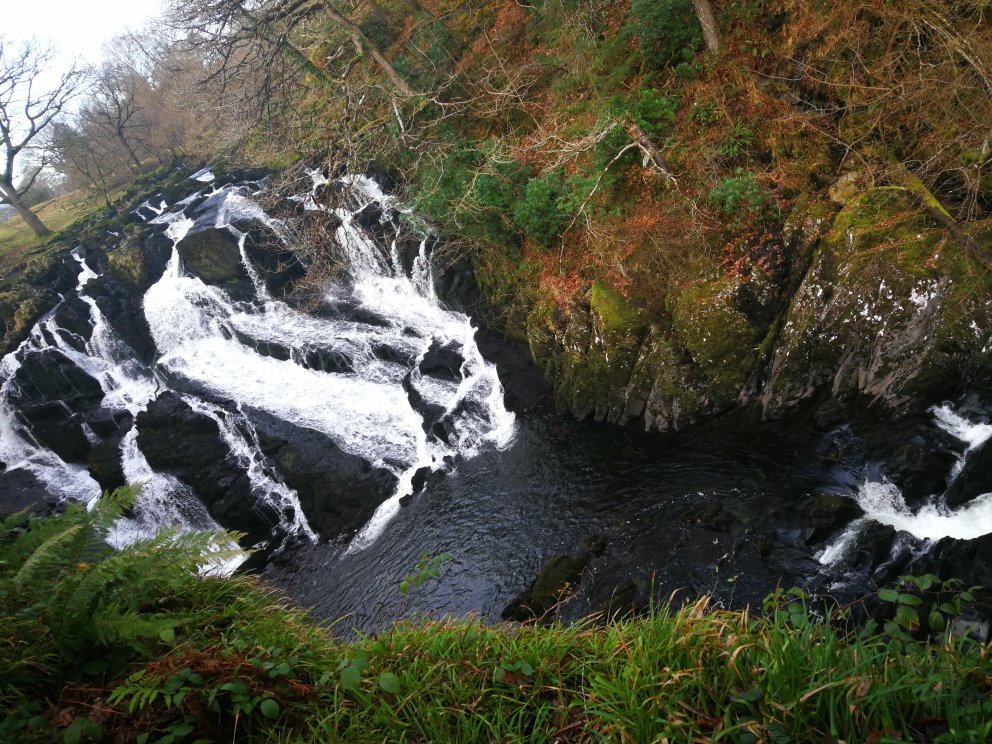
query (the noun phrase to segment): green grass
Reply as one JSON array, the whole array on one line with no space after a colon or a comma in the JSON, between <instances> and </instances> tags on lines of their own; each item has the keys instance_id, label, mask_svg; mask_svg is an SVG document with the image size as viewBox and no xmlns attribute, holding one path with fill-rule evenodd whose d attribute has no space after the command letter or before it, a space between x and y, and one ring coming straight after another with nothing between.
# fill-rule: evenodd
<instances>
[{"instance_id":1,"label":"green grass","mask_svg":"<svg viewBox=\"0 0 992 744\"><path fill-rule=\"evenodd\" d=\"M0 531L0 704L0 740L35 741L201 741L369 742L394 741L729 741L985 741L992 733L992 665L987 646L946 636L927 643L854 628L837 612L829 620L807 609L800 591L771 596L760 615L709 609L706 598L680 609L658 605L645 617L608 623L561 626L487 625L476 619L400 623L381 633L347 642L279 599L268 586L250 577L202 578L195 573L206 538L181 540L169 535L111 555L98 546L113 513L72 508L64 517L30 522L11 520Z\"/></svg>"},{"instance_id":2,"label":"green grass","mask_svg":"<svg viewBox=\"0 0 992 744\"><path fill-rule=\"evenodd\" d=\"M4 275L25 260L28 256L43 248L52 238L38 238L20 216L15 216L0 224L0 276ZM79 191L75 191L35 206L33 210L48 228L58 234L78 219L87 215L102 206L101 198Z\"/></svg>"}]
</instances>

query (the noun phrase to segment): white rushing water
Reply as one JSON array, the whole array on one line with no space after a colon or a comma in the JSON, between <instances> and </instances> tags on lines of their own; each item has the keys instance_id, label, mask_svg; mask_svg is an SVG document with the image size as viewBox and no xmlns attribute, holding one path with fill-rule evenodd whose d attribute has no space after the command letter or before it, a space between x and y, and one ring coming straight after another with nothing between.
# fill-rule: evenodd
<instances>
[{"instance_id":1,"label":"white rushing water","mask_svg":"<svg viewBox=\"0 0 992 744\"><path fill-rule=\"evenodd\" d=\"M906 503L899 488L883 476L880 480L863 482L854 498L864 511L864 516L854 522L819 555L819 562L824 565L831 565L844 556L871 520L907 533L920 540L933 541L948 537L965 540L974 539L992 532L992 493L978 494L956 510L949 508L942 494L933 494L928 502L914 512ZM948 485L952 484L965 468L969 457L992 437L992 425L980 422L972 422L955 412L950 406L945 405L931 409L936 425L961 442L964 446L948 477Z\"/></svg>"},{"instance_id":2,"label":"white rushing water","mask_svg":"<svg viewBox=\"0 0 992 744\"><path fill-rule=\"evenodd\" d=\"M440 469L489 447L506 447L515 433L515 419L503 404L503 391L494 366L480 355L469 317L445 308L434 293L426 239L422 240L411 278L404 275L396 259L396 242L383 247L354 222L354 214L370 202L397 207L372 180L362 177L344 178L353 209L336 209L340 224L335 238L349 261L350 281L328 288L328 301L344 299L384 320L380 323L304 314L271 297L245 248L246 235L230 223L250 219L261 221L279 237L287 235L285 223L270 218L242 187L209 187L203 192L216 219L211 226L182 213L191 196L169 211L168 205L143 204L173 243L172 255L161 278L146 291L142 306L158 355L151 368L143 365L105 317L86 286L99 276L79 253L78 297L89 306L92 335L84 345L69 342L51 314L42 320L22 347L0 361L0 457L9 467L29 470L59 496L92 500L100 489L82 466L66 463L33 440L8 403L8 391L24 353L54 347L98 381L105 395L101 408L135 417L175 380L183 381L179 395L197 412L216 420L223 440L250 480L253 497L265 500L284 516L286 532L316 539L295 495L262 452L245 409L262 412L327 435L343 450L397 475L398 488L352 541L350 550L362 549L376 539L399 508L400 499L413 491L413 475L421 468ZM206 530L217 526L187 486L168 474L156 473L142 455L134 427L119 442L126 480L143 485L136 510L115 529L114 541L123 545L167 525ZM184 269L179 247L184 238L210 227L228 229L237 240L243 265L257 296L251 301L235 300L222 289L208 285ZM434 344L456 347L463 361L459 382L422 376L415 365ZM449 435L442 439L425 432L425 421L409 402L403 378L425 399L449 413ZM348 359L347 372L323 372L301 363L314 348ZM278 344L290 350L289 360L260 355L245 339ZM215 180L208 170L192 177L205 185ZM315 188L327 180L315 173ZM406 366L391 359L410 359ZM396 354L378 354L385 347Z\"/></svg>"}]
</instances>

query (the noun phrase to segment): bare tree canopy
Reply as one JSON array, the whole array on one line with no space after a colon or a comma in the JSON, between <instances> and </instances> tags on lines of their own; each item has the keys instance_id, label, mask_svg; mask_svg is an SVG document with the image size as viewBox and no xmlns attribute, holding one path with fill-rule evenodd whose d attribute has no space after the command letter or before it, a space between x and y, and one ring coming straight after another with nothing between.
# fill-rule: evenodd
<instances>
[{"instance_id":1,"label":"bare tree canopy","mask_svg":"<svg viewBox=\"0 0 992 744\"><path fill-rule=\"evenodd\" d=\"M18 160L27 153L36 150L39 136L49 128L76 93L82 76L75 64L48 87L40 81L40 76L53 60L53 52L32 42L14 45L0 35L0 152L3 158L0 166L0 204L10 204L41 238L51 233L25 203L23 196L33 185L42 168L34 168L28 177L15 184Z\"/></svg>"}]
</instances>

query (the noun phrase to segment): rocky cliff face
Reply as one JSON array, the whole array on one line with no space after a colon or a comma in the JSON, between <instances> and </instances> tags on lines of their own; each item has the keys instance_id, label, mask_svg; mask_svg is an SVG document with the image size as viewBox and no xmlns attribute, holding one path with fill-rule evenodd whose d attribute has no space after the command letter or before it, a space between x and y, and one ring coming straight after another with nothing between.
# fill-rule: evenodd
<instances>
[{"instance_id":1,"label":"rocky cliff face","mask_svg":"<svg viewBox=\"0 0 992 744\"><path fill-rule=\"evenodd\" d=\"M813 407L822 422L838 420L856 399L897 415L986 384L992 373L992 281L948 230L935 224L910 191L899 187L874 188L851 199L836 216L823 206L798 209L784 226L785 259L773 266L758 256L724 276L687 283L668 292L666 320L652 319L603 283L593 284L584 302L561 308L549 302L535 305L526 318L526 335L533 355L553 385L560 406L578 416L622 424L637 420L649 431L672 431L736 407L744 407L765 418L783 418L804 407ZM980 244L992 246L992 228L979 224L971 236Z\"/></svg>"}]
</instances>

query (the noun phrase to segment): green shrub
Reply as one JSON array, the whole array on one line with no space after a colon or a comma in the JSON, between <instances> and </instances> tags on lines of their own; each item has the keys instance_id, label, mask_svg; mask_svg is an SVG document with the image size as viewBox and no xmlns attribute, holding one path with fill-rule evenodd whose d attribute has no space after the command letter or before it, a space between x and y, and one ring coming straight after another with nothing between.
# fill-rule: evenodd
<instances>
[{"instance_id":1,"label":"green shrub","mask_svg":"<svg viewBox=\"0 0 992 744\"><path fill-rule=\"evenodd\" d=\"M725 216L734 218L731 224L739 224L762 214L769 205L767 196L753 174L746 173L739 167L735 172L735 176L723 179L709 194L709 201L718 207Z\"/></svg>"},{"instance_id":2,"label":"green shrub","mask_svg":"<svg viewBox=\"0 0 992 744\"><path fill-rule=\"evenodd\" d=\"M653 139L660 139L667 136L680 104L678 97L664 94L651 87L641 88L640 96L631 104L630 109L632 116L641 129Z\"/></svg>"},{"instance_id":3,"label":"green shrub","mask_svg":"<svg viewBox=\"0 0 992 744\"><path fill-rule=\"evenodd\" d=\"M649 63L660 69L690 60L702 46L702 34L691 0L633 0L627 26L639 37L641 47Z\"/></svg>"},{"instance_id":4,"label":"green shrub","mask_svg":"<svg viewBox=\"0 0 992 744\"><path fill-rule=\"evenodd\" d=\"M539 244L548 247L556 240L567 226L573 215L570 210L573 200L564 180L562 171L559 167L527 182L521 198L513 207L513 220L521 230Z\"/></svg>"}]
</instances>

